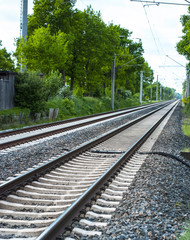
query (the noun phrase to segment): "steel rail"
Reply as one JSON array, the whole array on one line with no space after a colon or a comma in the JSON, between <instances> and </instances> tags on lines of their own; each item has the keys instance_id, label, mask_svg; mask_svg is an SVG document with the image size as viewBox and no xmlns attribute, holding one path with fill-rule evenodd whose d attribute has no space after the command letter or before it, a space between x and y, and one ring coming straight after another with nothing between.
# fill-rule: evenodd
<instances>
[{"instance_id":1,"label":"steel rail","mask_svg":"<svg viewBox=\"0 0 190 240\"><path fill-rule=\"evenodd\" d=\"M3 137L10 136L14 135L31 131L42 129L54 126L57 126L63 124L77 121L85 119L88 119L92 117L101 116L105 114L110 114L123 111L126 110L130 110L130 109L135 111L135 109L139 109L137 108L143 109L150 106L158 105L160 103L152 103L147 105L131 107L117 110L111 111L85 116L74 118L58 121L49 123L41 124L25 127L21 129L9 130L1 132L0 133L0 138Z\"/></svg>"},{"instance_id":2,"label":"steel rail","mask_svg":"<svg viewBox=\"0 0 190 240\"><path fill-rule=\"evenodd\" d=\"M83 122L84 123L78 123L78 124L66 127L61 128L63 129L59 129L48 131L43 133L39 133L32 136L25 137L18 139L17 139L3 143L0 143L0 150L15 146L21 144L32 141L42 138L50 136L67 131L75 129L79 127L86 126L87 124L91 124L95 123L112 118L109 116L107 116L100 119L96 119L92 120L87 123ZM140 110L135 108L132 109L126 112L115 114L117 115L111 116L114 117L121 116L125 114L137 111L138 110ZM93 117L96 115L91 115L89 116L80 118L81 121L83 119L87 119L91 117ZM67 119L69 120L64 121L64 123L72 122L72 119ZM145 107L139 108L142 109L146 109L147 104ZM169 102L167 102L163 104L167 104ZM99 115L103 115L102 113ZM63 120L62 123L63 125ZM76 119L78 119L79 120L79 118Z\"/></svg>"},{"instance_id":3,"label":"steel rail","mask_svg":"<svg viewBox=\"0 0 190 240\"><path fill-rule=\"evenodd\" d=\"M178 103L178 101L168 112L164 114L160 120L155 123L147 130L145 134L136 141L116 162L100 177L79 197L76 201L47 228L37 239L38 240L53 240L60 234L64 232L64 231L72 221L73 219L77 217L82 209L88 204L90 204L90 202L95 196L95 195L99 193L102 188L103 190L110 180L110 179L114 177L127 160L128 158L132 156L137 149L142 145L151 134L158 126L168 114Z\"/></svg>"},{"instance_id":4,"label":"steel rail","mask_svg":"<svg viewBox=\"0 0 190 240\"><path fill-rule=\"evenodd\" d=\"M127 123L116 129L110 131L97 138L86 143L74 149L67 153L66 153L55 159L43 164L42 165L23 174L0 185L0 198L3 198L12 191L15 190L29 182L34 180L43 175L49 171L59 166L62 162L66 162L73 157L104 141L124 130L137 123L158 111L166 106L170 104L171 103L167 103L167 104L158 108L157 109L150 112Z\"/></svg>"}]
</instances>

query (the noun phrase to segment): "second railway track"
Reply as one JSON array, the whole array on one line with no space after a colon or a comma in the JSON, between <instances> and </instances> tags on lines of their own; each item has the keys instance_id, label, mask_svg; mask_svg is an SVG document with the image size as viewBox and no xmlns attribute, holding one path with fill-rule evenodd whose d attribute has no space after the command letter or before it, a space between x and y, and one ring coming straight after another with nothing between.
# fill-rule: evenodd
<instances>
[{"instance_id":1,"label":"second railway track","mask_svg":"<svg viewBox=\"0 0 190 240\"><path fill-rule=\"evenodd\" d=\"M165 107L148 114L121 127L102 136L67 153L60 157L24 174L5 183L0 186L2 200L0 202L0 239L17 239L21 238L32 239L54 239L56 235L63 231L68 224L90 200L108 180L124 163L142 143L141 140L145 140L151 132L171 109L175 106L176 102ZM50 224L50 230L47 229Z\"/></svg>"},{"instance_id":2,"label":"second railway track","mask_svg":"<svg viewBox=\"0 0 190 240\"><path fill-rule=\"evenodd\" d=\"M16 130L6 131L0 132L0 150L1 150L13 147L22 144L29 143L36 140L45 138L54 135L58 134L75 129L104 121L114 119L132 113L152 108L155 108L166 104L169 102L164 102L160 103L152 104L127 109L114 111L115 112L110 112L87 116L74 119L70 119L62 121L46 124L38 125L30 127L28 127Z\"/></svg>"}]
</instances>

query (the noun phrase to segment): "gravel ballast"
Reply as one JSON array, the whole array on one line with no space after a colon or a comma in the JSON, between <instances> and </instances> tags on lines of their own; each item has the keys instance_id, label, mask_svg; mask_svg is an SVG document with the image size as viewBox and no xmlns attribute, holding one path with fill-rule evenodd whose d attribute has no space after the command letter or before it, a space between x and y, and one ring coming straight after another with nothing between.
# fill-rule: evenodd
<instances>
[{"instance_id":1,"label":"gravel ballast","mask_svg":"<svg viewBox=\"0 0 190 240\"><path fill-rule=\"evenodd\" d=\"M113 216L108 225L103 231L102 237L97 239L129 239L141 240L156 239L176 239L183 233L185 224L189 219L190 213L190 169L175 160L171 158L165 157L158 155L148 155L146 160L129 189L124 196L122 201ZM180 157L180 150L190 145L190 139L184 136L181 129L181 124L182 118L180 105L178 106L171 117L152 149L153 152L166 152Z\"/></svg>"},{"instance_id":2,"label":"gravel ballast","mask_svg":"<svg viewBox=\"0 0 190 240\"><path fill-rule=\"evenodd\" d=\"M190 205L190 169L175 160L171 158L165 157L158 155L148 155L143 165L136 176L128 191L124 194L123 199L113 215L112 219L108 221L108 226L102 229L102 237L93 237L92 239L111 239L145 240L177 239L177 236L182 233L185 223L189 218L190 213L189 209ZM68 134L58 139L47 141L39 146L38 145L25 149L8 153L1 156L2 165L1 178L4 179L11 174L11 168L16 172L22 169L23 162L23 169L43 159L47 159L59 153L61 149L69 148L73 148L79 144L95 137L115 127L118 123L113 124L108 122L105 125L101 124L89 130L85 129L81 131L77 131L73 134ZM190 145L190 139L184 136L181 129L182 113L179 105L172 115L158 139L154 145L151 151L156 152L163 152L170 153L180 157L180 150ZM10 159L10 170L6 172L7 163ZM76 239L90 239L89 237L82 237ZM123 119L123 123L127 121Z\"/></svg>"},{"instance_id":3,"label":"gravel ballast","mask_svg":"<svg viewBox=\"0 0 190 240\"><path fill-rule=\"evenodd\" d=\"M146 159L129 188L124 194L122 200L112 216L111 220L107 220L108 225L101 229L103 235L95 237L91 237L79 236L72 233L71 237L83 240L89 239L98 240L149 240L178 239L178 237L184 233L184 229L189 220L190 212L190 169L181 163L169 157L159 156L161 155L151 154ZM165 152L176 156L190 164L189 160L183 159L180 155L181 149L190 145L190 139L185 136L182 132L181 127L182 116L181 111L181 106L178 106L165 126L162 132L150 152ZM56 238L60 240L64 239L64 234ZM96 230L101 231L98 227Z\"/></svg>"},{"instance_id":4,"label":"gravel ballast","mask_svg":"<svg viewBox=\"0 0 190 240\"><path fill-rule=\"evenodd\" d=\"M62 136L52 138L44 141L39 144L32 145L28 147L22 147L24 148L17 147L13 150L9 152L0 151L0 162L1 166L0 171L0 180L6 180L7 178L19 173L22 171L32 167L42 161L48 160L53 157L65 153L65 149L67 150L71 150L78 146L111 130L134 119L135 118L147 113L151 110L146 110L142 110L135 113L128 114L128 116L123 116L114 120L106 121L103 123L94 124L93 126L85 128L84 127L80 130L73 130L63 134ZM151 109L152 111L157 107L152 107Z\"/></svg>"}]
</instances>

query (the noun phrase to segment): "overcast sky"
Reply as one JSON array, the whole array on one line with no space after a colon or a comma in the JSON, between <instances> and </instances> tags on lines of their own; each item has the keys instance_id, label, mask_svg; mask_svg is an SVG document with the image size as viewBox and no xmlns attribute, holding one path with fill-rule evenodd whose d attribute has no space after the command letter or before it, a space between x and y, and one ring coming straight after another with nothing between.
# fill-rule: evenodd
<instances>
[{"instance_id":1,"label":"overcast sky","mask_svg":"<svg viewBox=\"0 0 190 240\"><path fill-rule=\"evenodd\" d=\"M138 37L142 40L144 51L145 49L144 57L154 71L155 80L158 74L160 82L165 86L172 87L181 93L182 83L186 77L185 69L175 62L178 62L185 66L186 62L185 58L177 53L176 48L176 43L180 40L180 36L182 36L182 27L180 21L180 16L187 13L188 6L164 5L166 4L142 6L144 5L140 2L133 2L129 0L77 0L75 7L76 7L82 10L91 5L95 11L101 11L103 21L108 24L112 22L124 28L128 29L133 33L131 38L134 38L134 41L138 41ZM14 39L20 36L20 0L0 0L0 39L3 45L10 52L15 50ZM28 13L31 14L33 6L33 0L28 0ZM186 3L185 0L168 0L168 2L177 3Z\"/></svg>"}]
</instances>

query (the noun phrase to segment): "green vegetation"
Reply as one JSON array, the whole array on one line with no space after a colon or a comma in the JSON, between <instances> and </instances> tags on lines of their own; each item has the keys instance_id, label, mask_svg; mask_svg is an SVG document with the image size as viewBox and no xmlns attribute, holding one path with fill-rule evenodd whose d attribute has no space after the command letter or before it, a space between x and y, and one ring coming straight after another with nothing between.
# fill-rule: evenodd
<instances>
[{"instance_id":1,"label":"green vegetation","mask_svg":"<svg viewBox=\"0 0 190 240\"><path fill-rule=\"evenodd\" d=\"M189 137L190 137L190 119L186 120L185 120L182 128L185 135Z\"/></svg>"},{"instance_id":2,"label":"green vegetation","mask_svg":"<svg viewBox=\"0 0 190 240\"><path fill-rule=\"evenodd\" d=\"M37 71L46 75L53 71L59 71L62 75L62 88L67 84L74 95L97 97L102 97L106 95L106 89L111 87L111 79L112 65L115 55L116 82L115 80L116 91L123 88L132 92L132 94L139 92L140 84L140 71L144 71L144 87L147 87L153 79L153 72L148 64L143 57L143 49L141 40L137 43L130 39L132 32L117 25L111 24L107 25L103 22L100 12L96 12L90 7L83 11L75 9L72 1L66 1L55 0L51 1L39 0L34 0L34 13L28 18L28 34L27 39L18 39L17 44L16 55L19 70L21 64L26 66L28 72ZM130 64L125 63L130 62Z\"/></svg>"},{"instance_id":3,"label":"green vegetation","mask_svg":"<svg viewBox=\"0 0 190 240\"><path fill-rule=\"evenodd\" d=\"M47 120L50 108L59 109L59 114L57 120L97 113L111 110L111 81L113 70L113 63L115 63L115 109L121 109L139 104L140 78L141 71L143 71L143 101L147 104L150 100L150 85L152 82L153 90L152 100L156 100L156 83L153 82L153 72L143 56L144 51L141 40L135 42L132 38L132 32L112 23L107 25L102 19L100 12L95 12L90 5L86 10L82 11L74 8L74 1L62 0L54 0L50 1L44 0L34 0L34 11L32 15L28 16L28 34L26 38L17 39L15 57L17 61L17 73L15 81L15 106L21 109L20 118L19 122L24 122L24 124L29 124L30 120L36 121L41 113L42 122ZM175 98L176 94L174 89L166 88L163 91L162 100L167 100ZM2 125L13 123L15 119L12 115L8 118L6 113L0 123ZM4 48L0 54L0 59L3 51L7 62L12 63L9 55ZM25 108L30 110L28 114L23 114L21 110ZM0 69L12 70L12 64L7 68L0 67ZM160 83L158 83L158 97L160 94ZM21 66L26 72L20 72Z\"/></svg>"},{"instance_id":4,"label":"green vegetation","mask_svg":"<svg viewBox=\"0 0 190 240\"><path fill-rule=\"evenodd\" d=\"M14 71L15 69L13 60L11 58L11 54L7 52L8 51L4 48L1 48L2 46L2 41L0 40L0 70L4 70L5 72L5 70Z\"/></svg>"},{"instance_id":5,"label":"green vegetation","mask_svg":"<svg viewBox=\"0 0 190 240\"><path fill-rule=\"evenodd\" d=\"M70 118L75 117L85 116L90 114L94 114L102 112L111 111L110 103L111 99L106 97L104 98L80 97L76 97L70 96L70 98L64 98L57 96L46 103L44 107L44 111L42 112L42 116L41 120L36 120L31 121L30 116L30 109L25 109L16 107L10 110L6 110L0 111L0 130L19 128L26 126L43 123L50 122L55 120L49 120L48 116L50 108L59 108L59 114L57 120L61 120ZM139 105L139 99L134 97L135 98L128 98L128 100L116 100L115 106L116 105L118 109L127 108L125 107L135 106Z\"/></svg>"},{"instance_id":6,"label":"green vegetation","mask_svg":"<svg viewBox=\"0 0 190 240\"><path fill-rule=\"evenodd\" d=\"M183 122L182 129L185 135L189 137L190 137L190 104L183 101L184 103L183 109L182 111L184 116L183 118Z\"/></svg>"},{"instance_id":7,"label":"green vegetation","mask_svg":"<svg viewBox=\"0 0 190 240\"><path fill-rule=\"evenodd\" d=\"M190 223L189 225L182 236L179 237L178 240L189 240L190 238Z\"/></svg>"}]
</instances>

